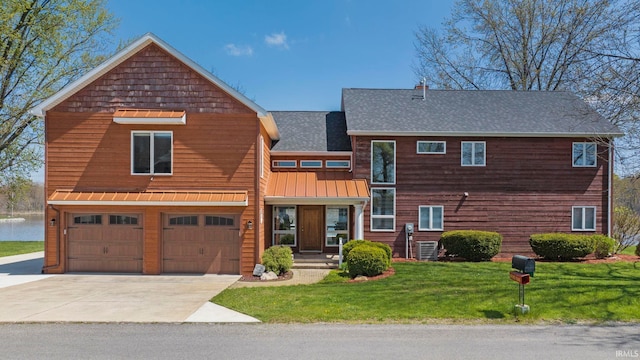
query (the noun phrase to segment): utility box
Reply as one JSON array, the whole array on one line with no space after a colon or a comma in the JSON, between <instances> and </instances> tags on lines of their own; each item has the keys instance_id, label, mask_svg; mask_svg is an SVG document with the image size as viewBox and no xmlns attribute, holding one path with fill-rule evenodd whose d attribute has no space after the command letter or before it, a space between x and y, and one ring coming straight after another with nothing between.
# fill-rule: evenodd
<instances>
[{"instance_id":1,"label":"utility box","mask_svg":"<svg viewBox=\"0 0 640 360\"><path fill-rule=\"evenodd\" d=\"M516 255L512 257L512 268L529 275L532 277L534 276L535 268L535 260L531 258L524 256L520 255Z\"/></svg>"}]
</instances>

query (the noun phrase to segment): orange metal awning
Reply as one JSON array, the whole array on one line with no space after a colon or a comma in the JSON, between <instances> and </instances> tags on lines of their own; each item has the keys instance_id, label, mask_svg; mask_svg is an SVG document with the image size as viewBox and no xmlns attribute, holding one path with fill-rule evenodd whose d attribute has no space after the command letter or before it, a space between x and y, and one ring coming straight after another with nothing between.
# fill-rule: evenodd
<instances>
[{"instance_id":1,"label":"orange metal awning","mask_svg":"<svg viewBox=\"0 0 640 360\"><path fill-rule=\"evenodd\" d=\"M122 124L171 124L182 125L186 124L186 111L180 110L170 110L148 109L119 109L114 112L113 119L114 122Z\"/></svg>"},{"instance_id":2,"label":"orange metal awning","mask_svg":"<svg viewBox=\"0 0 640 360\"><path fill-rule=\"evenodd\" d=\"M336 203L352 204L365 202L369 200L370 196L368 185L366 179L347 179L348 174L340 172L283 172L273 172L269 180L269 184L266 192L265 201L270 204L296 203L299 204L313 204Z\"/></svg>"},{"instance_id":3,"label":"orange metal awning","mask_svg":"<svg viewBox=\"0 0 640 360\"><path fill-rule=\"evenodd\" d=\"M53 205L126 205L130 206L135 205L160 206L166 205L175 206L248 206L248 195L246 191L158 191L136 192L79 192L67 190L56 190L49 198L47 203Z\"/></svg>"}]
</instances>

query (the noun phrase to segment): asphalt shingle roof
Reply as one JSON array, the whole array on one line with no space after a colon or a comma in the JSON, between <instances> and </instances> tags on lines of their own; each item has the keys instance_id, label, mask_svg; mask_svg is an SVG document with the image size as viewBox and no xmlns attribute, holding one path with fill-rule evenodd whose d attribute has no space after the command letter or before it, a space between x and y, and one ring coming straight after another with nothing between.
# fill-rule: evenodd
<instances>
[{"instance_id":1,"label":"asphalt shingle roof","mask_svg":"<svg viewBox=\"0 0 640 360\"><path fill-rule=\"evenodd\" d=\"M343 151L351 151L351 144L346 128L345 115L343 112L295 111L272 111L272 115L280 132L280 140L273 146L272 151L320 152Z\"/></svg>"},{"instance_id":2,"label":"asphalt shingle roof","mask_svg":"<svg viewBox=\"0 0 640 360\"><path fill-rule=\"evenodd\" d=\"M425 100L421 99L424 91L416 89L356 89L348 88L343 90L343 109L346 113L347 129L349 134L415 133L448 135L463 134L490 135L585 136L599 135L614 136L622 135L619 129L601 116L578 97L569 92L472 90L427 90Z\"/></svg>"}]
</instances>

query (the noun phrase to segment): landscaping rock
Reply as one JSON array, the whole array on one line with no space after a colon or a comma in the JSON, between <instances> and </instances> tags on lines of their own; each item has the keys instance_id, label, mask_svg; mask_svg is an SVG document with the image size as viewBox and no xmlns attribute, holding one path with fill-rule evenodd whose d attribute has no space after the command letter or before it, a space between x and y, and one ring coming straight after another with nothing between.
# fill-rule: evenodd
<instances>
[{"instance_id":1,"label":"landscaping rock","mask_svg":"<svg viewBox=\"0 0 640 360\"><path fill-rule=\"evenodd\" d=\"M266 270L264 265L260 264L256 264L253 271L253 275L256 276L262 276L262 275L265 271Z\"/></svg>"},{"instance_id":2,"label":"landscaping rock","mask_svg":"<svg viewBox=\"0 0 640 360\"><path fill-rule=\"evenodd\" d=\"M357 277L353 279L353 281L358 282L364 281L368 281L368 277L361 275L357 275L359 276L355 276Z\"/></svg>"},{"instance_id":3,"label":"landscaping rock","mask_svg":"<svg viewBox=\"0 0 640 360\"><path fill-rule=\"evenodd\" d=\"M278 275L273 272L269 271L262 274L260 277L261 280L274 280L278 279Z\"/></svg>"}]
</instances>

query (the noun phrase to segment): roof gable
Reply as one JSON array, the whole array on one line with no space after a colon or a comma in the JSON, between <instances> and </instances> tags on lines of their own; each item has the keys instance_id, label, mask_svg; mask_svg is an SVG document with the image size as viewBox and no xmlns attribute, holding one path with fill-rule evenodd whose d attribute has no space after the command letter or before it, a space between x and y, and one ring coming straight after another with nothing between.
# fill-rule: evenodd
<instances>
[{"instance_id":1,"label":"roof gable","mask_svg":"<svg viewBox=\"0 0 640 360\"><path fill-rule=\"evenodd\" d=\"M274 111L272 113L275 121L282 136L280 140L273 146L272 151L293 152L351 152L351 144L346 131L345 115L343 112L311 111Z\"/></svg>"},{"instance_id":2,"label":"roof gable","mask_svg":"<svg viewBox=\"0 0 640 360\"><path fill-rule=\"evenodd\" d=\"M618 136L622 135L619 129L605 119L576 96L568 92L472 90L427 90L423 100L423 90L371 89L343 89L343 109L346 113L347 131L349 135L412 135L435 136L549 136L553 137L568 136L576 137L603 136Z\"/></svg>"}]
</instances>

